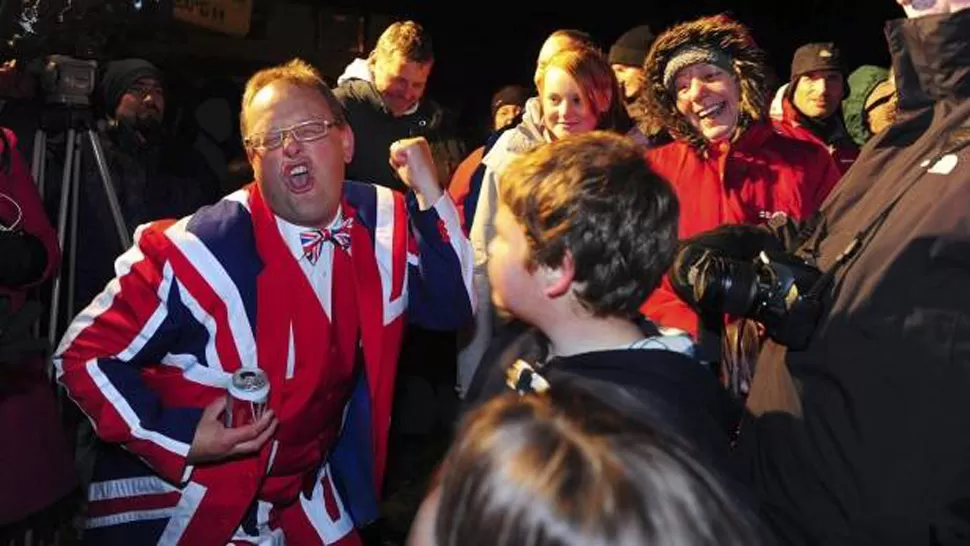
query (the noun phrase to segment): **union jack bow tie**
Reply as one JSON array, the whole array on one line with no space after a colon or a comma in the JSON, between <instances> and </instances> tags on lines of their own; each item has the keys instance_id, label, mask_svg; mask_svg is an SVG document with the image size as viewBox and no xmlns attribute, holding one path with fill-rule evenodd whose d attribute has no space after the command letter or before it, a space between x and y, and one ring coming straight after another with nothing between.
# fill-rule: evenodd
<instances>
[{"instance_id":1,"label":"union jack bow tie","mask_svg":"<svg viewBox=\"0 0 970 546\"><path fill-rule=\"evenodd\" d=\"M300 234L301 243L304 251L304 255L314 266L321 254L322 248L325 242L330 242L341 248L345 251L349 250L351 243L351 236L350 229L353 223L353 218L347 218L342 221L332 228L328 228L305 231Z\"/></svg>"}]
</instances>

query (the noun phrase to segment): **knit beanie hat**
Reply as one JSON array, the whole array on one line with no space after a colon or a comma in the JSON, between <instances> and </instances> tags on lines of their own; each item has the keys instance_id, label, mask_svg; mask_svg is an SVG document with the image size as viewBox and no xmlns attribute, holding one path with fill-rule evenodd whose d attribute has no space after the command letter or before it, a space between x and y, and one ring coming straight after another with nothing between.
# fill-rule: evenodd
<instances>
[{"instance_id":1,"label":"knit beanie hat","mask_svg":"<svg viewBox=\"0 0 970 546\"><path fill-rule=\"evenodd\" d=\"M842 63L841 52L833 42L821 42L806 44L798 48L795 53L792 60L790 82L795 82L803 75L814 71L833 70L845 75L845 69Z\"/></svg>"},{"instance_id":2,"label":"knit beanie hat","mask_svg":"<svg viewBox=\"0 0 970 546\"><path fill-rule=\"evenodd\" d=\"M139 79L150 77L162 82L162 75L158 68L147 61L140 59L125 59L123 60L113 61L107 64L100 83L103 106L107 114L113 114L124 93Z\"/></svg>"},{"instance_id":3,"label":"knit beanie hat","mask_svg":"<svg viewBox=\"0 0 970 546\"><path fill-rule=\"evenodd\" d=\"M677 74L680 70L696 64L704 63L717 66L730 73L734 74L730 56L725 52L721 50L707 47L691 45L685 45L674 53L664 68L663 83L665 88L671 89Z\"/></svg>"},{"instance_id":4,"label":"knit beanie hat","mask_svg":"<svg viewBox=\"0 0 970 546\"><path fill-rule=\"evenodd\" d=\"M524 108L524 106L531 94L529 90L523 86L517 85L509 85L502 88L493 95L491 102L491 114L493 118L498 110L501 106L510 104L519 106Z\"/></svg>"},{"instance_id":5,"label":"knit beanie hat","mask_svg":"<svg viewBox=\"0 0 970 546\"><path fill-rule=\"evenodd\" d=\"M609 63L631 66L642 68L644 61L655 38L654 32L646 25L641 25L633 28L622 34L610 48L608 56Z\"/></svg>"}]
</instances>

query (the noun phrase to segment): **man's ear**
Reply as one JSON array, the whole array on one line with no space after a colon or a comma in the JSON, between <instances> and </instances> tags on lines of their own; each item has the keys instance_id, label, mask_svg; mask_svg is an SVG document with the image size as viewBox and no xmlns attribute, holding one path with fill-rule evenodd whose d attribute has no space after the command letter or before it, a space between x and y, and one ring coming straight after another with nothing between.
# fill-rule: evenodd
<instances>
[{"instance_id":1,"label":"man's ear","mask_svg":"<svg viewBox=\"0 0 970 546\"><path fill-rule=\"evenodd\" d=\"M558 298L568 293L573 282L575 274L575 264L570 252L566 251L559 266L555 267L540 266L538 273L542 276L543 288L544 294L549 298Z\"/></svg>"},{"instance_id":2,"label":"man's ear","mask_svg":"<svg viewBox=\"0 0 970 546\"><path fill-rule=\"evenodd\" d=\"M340 128L340 136L344 161L347 165L352 161L355 149L355 139L353 131L349 123L345 122Z\"/></svg>"}]
</instances>

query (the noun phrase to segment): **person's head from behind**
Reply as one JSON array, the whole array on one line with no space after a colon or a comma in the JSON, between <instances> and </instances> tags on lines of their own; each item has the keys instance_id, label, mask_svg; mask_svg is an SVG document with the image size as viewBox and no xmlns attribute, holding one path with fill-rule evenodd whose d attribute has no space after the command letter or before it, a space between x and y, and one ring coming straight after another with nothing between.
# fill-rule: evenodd
<instances>
[{"instance_id":1,"label":"person's head from behind","mask_svg":"<svg viewBox=\"0 0 970 546\"><path fill-rule=\"evenodd\" d=\"M875 135L880 133L894 123L897 111L897 104L894 79L889 69L872 65L863 65L854 70L847 78L849 93L842 104L842 112L846 130L856 143L861 146Z\"/></svg>"},{"instance_id":2,"label":"person's head from behind","mask_svg":"<svg viewBox=\"0 0 970 546\"><path fill-rule=\"evenodd\" d=\"M879 134L895 122L897 113L898 97L896 91L894 79L891 75L875 86L866 98L863 109L866 124L872 135Z\"/></svg>"},{"instance_id":3,"label":"person's head from behind","mask_svg":"<svg viewBox=\"0 0 970 546\"><path fill-rule=\"evenodd\" d=\"M837 113L846 92L846 77L839 48L831 42L808 43L798 48L793 57L788 93L793 105L803 116L816 120L824 120Z\"/></svg>"},{"instance_id":4,"label":"person's head from behind","mask_svg":"<svg viewBox=\"0 0 970 546\"><path fill-rule=\"evenodd\" d=\"M282 219L299 226L324 227L334 218L341 199L346 164L352 159L354 138L341 106L317 70L299 58L286 63L259 71L248 80L243 96L240 123L246 152L260 190L270 209Z\"/></svg>"},{"instance_id":5,"label":"person's head from behind","mask_svg":"<svg viewBox=\"0 0 970 546\"><path fill-rule=\"evenodd\" d=\"M392 24L382 33L368 61L373 77L373 82L390 113L396 118L408 113L423 97L434 61L431 37L420 24L413 21L400 21Z\"/></svg>"},{"instance_id":6,"label":"person's head from behind","mask_svg":"<svg viewBox=\"0 0 970 546\"><path fill-rule=\"evenodd\" d=\"M538 87L543 126L552 140L597 129L614 129L618 119L623 119L624 109L615 75L600 52L587 48L573 48L561 51L550 58L538 80Z\"/></svg>"},{"instance_id":7,"label":"person's head from behind","mask_svg":"<svg viewBox=\"0 0 970 546\"><path fill-rule=\"evenodd\" d=\"M561 51L574 48L583 48L596 49L597 45L591 35L583 31L574 29L560 29L553 32L544 42L540 49L536 64L536 69L534 75L534 81L538 89L539 83L540 75L544 70L550 58Z\"/></svg>"},{"instance_id":8,"label":"person's head from behind","mask_svg":"<svg viewBox=\"0 0 970 546\"><path fill-rule=\"evenodd\" d=\"M760 540L748 514L739 509L716 477L678 441L608 405L577 381L565 383L550 380L551 387L544 394L508 394L494 399L467 416L441 467L437 489L429 498L419 526L433 523L433 535L410 543L436 546L575 545L758 545Z\"/></svg>"},{"instance_id":9,"label":"person's head from behind","mask_svg":"<svg viewBox=\"0 0 970 546\"><path fill-rule=\"evenodd\" d=\"M652 172L643 158L643 150L628 138L608 132L596 131L540 146L513 161L501 176L500 204L495 218L496 234L489 246L488 267L493 300L499 309L547 331L569 315L631 319L639 315L639 307L659 283L675 252L679 207L675 196L668 183Z\"/></svg>"},{"instance_id":10,"label":"person's head from behind","mask_svg":"<svg viewBox=\"0 0 970 546\"><path fill-rule=\"evenodd\" d=\"M108 117L117 123L137 130L146 137L157 132L163 121L165 109L165 95L161 71L151 63L142 59L125 59L110 62L106 66L100 82L102 102Z\"/></svg>"}]
</instances>

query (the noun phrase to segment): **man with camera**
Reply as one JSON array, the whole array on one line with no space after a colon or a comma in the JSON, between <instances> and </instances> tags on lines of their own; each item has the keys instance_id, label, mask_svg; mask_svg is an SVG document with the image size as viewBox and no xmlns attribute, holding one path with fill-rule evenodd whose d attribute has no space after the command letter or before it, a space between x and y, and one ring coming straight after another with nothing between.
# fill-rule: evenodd
<instances>
[{"instance_id":1,"label":"man with camera","mask_svg":"<svg viewBox=\"0 0 970 546\"><path fill-rule=\"evenodd\" d=\"M94 99L103 109L108 127L98 135L129 236L142 223L168 217L182 217L215 200L212 175L192 150L168 139L163 124L166 107L166 95L162 71L143 59L125 59L106 63ZM78 273L75 302L76 311L88 304L113 275L112 265L115 257L124 251L111 218L107 196L94 158L87 152L82 161L79 224L79 236L77 263ZM50 187L61 188L58 178ZM61 169L53 169L54 174L60 177Z\"/></svg>"},{"instance_id":2,"label":"man with camera","mask_svg":"<svg viewBox=\"0 0 970 546\"><path fill-rule=\"evenodd\" d=\"M871 140L854 167L833 192L787 261L816 267L819 275L794 292L768 334L773 340L762 350L748 402L754 416L740 427L739 450L762 499L765 516L785 544L965 544L970 534L970 341L970 211L970 8L970 2L940 0L925 2L900 1L910 18L886 23L899 97L900 116L894 125ZM701 246L723 252L739 272L782 270L745 261L759 256L758 237L722 233L702 236ZM705 253L689 244L678 269L682 283L696 289ZM747 279L767 302L784 289L784 275L762 274L759 284ZM784 334L794 329L811 333L810 339L793 340ZM753 304L746 313L754 317L762 307ZM731 291L729 282L718 285Z\"/></svg>"}]
</instances>

